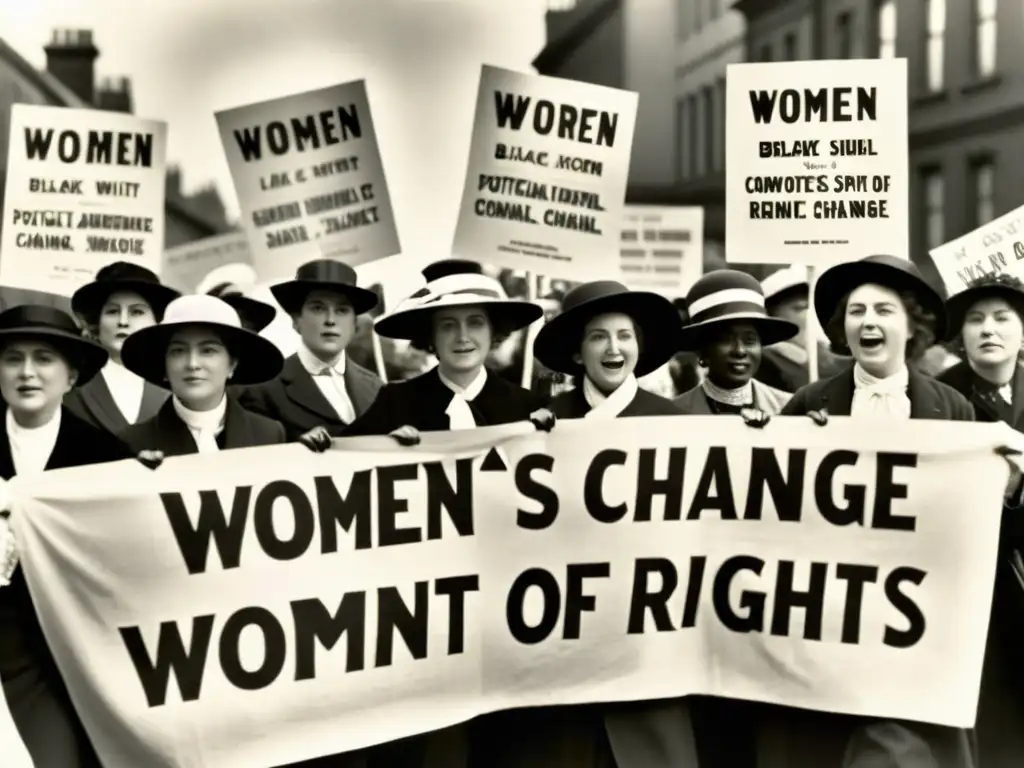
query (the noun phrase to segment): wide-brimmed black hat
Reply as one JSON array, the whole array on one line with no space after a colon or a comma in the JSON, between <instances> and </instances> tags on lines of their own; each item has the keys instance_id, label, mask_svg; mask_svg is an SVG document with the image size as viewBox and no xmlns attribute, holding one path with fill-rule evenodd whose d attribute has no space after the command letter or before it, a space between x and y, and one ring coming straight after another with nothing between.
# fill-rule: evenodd
<instances>
[{"instance_id":1,"label":"wide-brimmed black hat","mask_svg":"<svg viewBox=\"0 0 1024 768\"><path fill-rule=\"evenodd\" d=\"M573 359L580 352L585 326L596 316L609 313L620 313L631 317L640 334L642 343L635 371L635 376L642 376L659 368L675 355L678 345L679 313L669 300L656 293L629 290L625 285L614 281L595 281L580 285L569 291L563 299L561 312L543 327L535 340L534 355L548 368L559 373L580 374L584 368Z\"/></svg>"},{"instance_id":2,"label":"wide-brimmed black hat","mask_svg":"<svg viewBox=\"0 0 1024 768\"><path fill-rule=\"evenodd\" d=\"M912 292L924 309L934 315L936 324L934 331L936 339L946 338L947 319L943 298L923 277L911 261L890 255L873 255L856 261L837 264L821 273L816 283L814 293L814 309L821 327L826 328L844 297L861 285L876 284L898 291Z\"/></svg>"},{"instance_id":3,"label":"wide-brimmed black hat","mask_svg":"<svg viewBox=\"0 0 1024 768\"><path fill-rule=\"evenodd\" d=\"M1024 321L1024 282L1011 275L1002 273L997 275L986 276L974 281L964 290L950 297L946 302L946 312L949 324L949 336L954 337L960 334L967 314L976 303L984 299L997 298L1005 300Z\"/></svg>"},{"instance_id":4,"label":"wide-brimmed black hat","mask_svg":"<svg viewBox=\"0 0 1024 768\"><path fill-rule=\"evenodd\" d=\"M208 290L207 294L221 299L233 307L238 313L244 327L258 333L265 329L275 319L277 312L276 308L264 302L245 296L240 289L232 283L222 283Z\"/></svg>"},{"instance_id":5,"label":"wide-brimmed black hat","mask_svg":"<svg viewBox=\"0 0 1024 768\"><path fill-rule=\"evenodd\" d=\"M451 258L433 262L422 269L421 274L428 283L455 274L484 274L482 265L478 262L466 259Z\"/></svg>"},{"instance_id":6,"label":"wide-brimmed black hat","mask_svg":"<svg viewBox=\"0 0 1024 768\"><path fill-rule=\"evenodd\" d=\"M372 291L357 286L357 272L349 265L339 261L330 259L320 259L305 263L298 268L295 279L272 286L270 290L284 311L291 315L297 315L310 292L314 290L331 290L346 296L352 305L356 314L361 314L375 308L378 303L378 296Z\"/></svg>"},{"instance_id":7,"label":"wide-brimmed black hat","mask_svg":"<svg viewBox=\"0 0 1024 768\"><path fill-rule=\"evenodd\" d=\"M237 362L231 384L248 385L266 382L277 376L283 368L283 355L273 343L257 334L243 328L237 311L222 299L204 294L182 296L169 304L163 319L159 324L135 332L125 341L121 351L123 365L147 381L165 388L168 386L166 374L166 351L175 332L190 326L208 327L216 332Z\"/></svg>"},{"instance_id":8,"label":"wide-brimmed black hat","mask_svg":"<svg viewBox=\"0 0 1024 768\"><path fill-rule=\"evenodd\" d=\"M97 272L94 281L81 287L71 297L72 312L90 325L95 325L105 303L113 293L120 291L128 291L136 293L148 302L155 315L159 320L169 303L179 296L179 292L161 283L157 275L144 267L130 262L116 261L103 267Z\"/></svg>"},{"instance_id":9,"label":"wide-brimmed black hat","mask_svg":"<svg viewBox=\"0 0 1024 768\"><path fill-rule=\"evenodd\" d=\"M761 283L747 273L731 269L720 269L706 273L691 288L686 298L689 321L680 331L680 348L689 351L699 351L710 328L719 328L724 324L738 322L748 323L756 329L762 345L766 346L793 338L799 331L798 326L792 322L768 316Z\"/></svg>"},{"instance_id":10,"label":"wide-brimmed black hat","mask_svg":"<svg viewBox=\"0 0 1024 768\"><path fill-rule=\"evenodd\" d=\"M57 308L41 305L26 304L13 307L0 313L0 344L18 340L38 340L52 346L60 352L77 372L76 386L81 386L93 378L108 361L108 353L102 346L82 337L81 332L71 316Z\"/></svg>"}]
</instances>

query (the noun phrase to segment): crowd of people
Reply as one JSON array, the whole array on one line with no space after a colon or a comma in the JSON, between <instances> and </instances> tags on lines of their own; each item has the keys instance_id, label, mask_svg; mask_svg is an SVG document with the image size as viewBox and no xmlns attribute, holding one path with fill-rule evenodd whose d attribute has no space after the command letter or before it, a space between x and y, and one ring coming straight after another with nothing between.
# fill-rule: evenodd
<instances>
[{"instance_id":1,"label":"crowd of people","mask_svg":"<svg viewBox=\"0 0 1024 768\"><path fill-rule=\"evenodd\" d=\"M297 352L286 357L260 333L279 311L224 283L205 294L181 295L144 268L122 261L106 266L71 298L73 316L53 307L23 305L0 311L0 478L119 460L138 460L157 471L168 457L297 442L316 452L347 436L389 435L402 445L416 445L422 433L529 421L542 430L557 429L559 420L696 415L738 415L755 430L777 415L808 417L825 429L831 416L1001 421L1021 429L1024 388L1019 359L1024 341L1024 284L1007 276L985 278L947 301L905 259L871 256L822 271L812 295L805 270L788 267L760 282L741 270L708 271L677 301L608 280L583 283L529 302L475 262L450 259L425 268L423 288L381 315L378 292L359 286L355 270L338 260L313 260L271 291L297 333ZM1024 682L1018 649L1024 594L1022 477L1012 460L978 721L972 730L868 719L709 697L662 701L514 710L486 715L452 728L302 764L351 768L914 768L1007 768L1024 765ZM37 768L77 768L99 764L38 623L9 526L0 527L0 676L8 709ZM372 345L352 346L361 328L397 343L422 363L385 382L374 372ZM809 377L807 316L811 311L824 331L817 348L818 374ZM521 385L527 353L537 360L531 387ZM544 320L530 351L528 328Z\"/></svg>"}]
</instances>

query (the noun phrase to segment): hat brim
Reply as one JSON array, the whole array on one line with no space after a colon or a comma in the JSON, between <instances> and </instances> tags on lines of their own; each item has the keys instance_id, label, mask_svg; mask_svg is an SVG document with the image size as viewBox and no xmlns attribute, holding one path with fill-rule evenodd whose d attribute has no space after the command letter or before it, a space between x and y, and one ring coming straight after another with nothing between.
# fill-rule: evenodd
<instances>
[{"instance_id":1,"label":"hat brim","mask_svg":"<svg viewBox=\"0 0 1024 768\"><path fill-rule=\"evenodd\" d=\"M419 341L423 339L425 330L430 331L432 315L441 309L478 306L485 309L493 325L504 331L512 332L526 327L543 316L543 308L530 302L502 299L489 299L476 295L466 296L464 300L455 293L445 300L433 302L426 306L416 306L405 309L398 308L394 313L377 318L373 329L382 337L412 341Z\"/></svg>"},{"instance_id":2,"label":"hat brim","mask_svg":"<svg viewBox=\"0 0 1024 768\"><path fill-rule=\"evenodd\" d=\"M584 329L587 323L599 314L620 313L629 316L638 328L642 341L642 346L634 372L635 376L642 376L655 371L671 359L678 350L680 319L678 310L670 301L658 294L639 290L596 297L576 305L556 316L542 328L535 341L533 352L536 358L546 367L556 372L577 375L583 372L583 366L573 359L580 353Z\"/></svg>"},{"instance_id":3,"label":"hat brim","mask_svg":"<svg viewBox=\"0 0 1024 768\"><path fill-rule=\"evenodd\" d=\"M947 299L945 306L949 324L948 337L953 338L960 334L967 314L975 303L986 298L1003 298L1024 321L1024 293L1017 289L1004 285L994 284L968 288Z\"/></svg>"},{"instance_id":4,"label":"hat brim","mask_svg":"<svg viewBox=\"0 0 1024 768\"><path fill-rule=\"evenodd\" d=\"M258 333L262 331L272 323L277 314L276 308L264 302L243 296L228 296L219 298L234 307L239 314L244 324L252 325L254 332Z\"/></svg>"},{"instance_id":5,"label":"hat brim","mask_svg":"<svg viewBox=\"0 0 1024 768\"><path fill-rule=\"evenodd\" d=\"M298 315L309 293L315 290L333 291L345 296L352 305L356 314L362 314L375 308L379 302L379 297L372 291L345 283L304 280L293 280L271 286L270 290L275 299L285 312L291 315Z\"/></svg>"},{"instance_id":6,"label":"hat brim","mask_svg":"<svg viewBox=\"0 0 1024 768\"><path fill-rule=\"evenodd\" d=\"M157 317L161 317L168 304L181 295L178 291L162 284L148 281L126 279L128 280L99 281L86 284L77 290L71 297L71 307L74 314L90 323L95 323L105 303L114 292L131 292L136 293L146 300Z\"/></svg>"},{"instance_id":7,"label":"hat brim","mask_svg":"<svg viewBox=\"0 0 1024 768\"><path fill-rule=\"evenodd\" d=\"M819 323L823 329L827 328L833 315L844 297L859 286L867 284L878 284L897 291L908 291L914 294L925 309L934 315L936 324L934 331L936 339L945 339L948 325L945 303L940 294L926 282L907 271L887 264L857 261L838 264L824 271L817 280L814 293L814 310Z\"/></svg>"},{"instance_id":8,"label":"hat brim","mask_svg":"<svg viewBox=\"0 0 1024 768\"><path fill-rule=\"evenodd\" d=\"M53 346L77 372L76 387L86 384L105 366L109 358L109 354L102 346L79 336L57 330L26 328L22 329L13 328L0 330L0 345L14 341L38 341Z\"/></svg>"},{"instance_id":9,"label":"hat brim","mask_svg":"<svg viewBox=\"0 0 1024 768\"><path fill-rule=\"evenodd\" d=\"M253 332L227 325L199 322L184 322L155 325L135 332L126 339L121 351L122 362L125 367L147 381L163 388L169 388L166 372L166 352L173 335L184 328L201 327L212 329L222 340L232 356L236 359L237 365L230 383L237 385L253 385L271 380L281 372L284 362L281 352L273 343Z\"/></svg>"},{"instance_id":10,"label":"hat brim","mask_svg":"<svg viewBox=\"0 0 1024 768\"><path fill-rule=\"evenodd\" d=\"M707 338L709 330L715 329L727 324L740 322L752 325L758 334L762 346L767 346L791 339L799 333L799 327L792 322L763 315L743 312L722 316L685 326L680 330L680 349L684 351L696 352L701 350L703 340Z\"/></svg>"}]
</instances>

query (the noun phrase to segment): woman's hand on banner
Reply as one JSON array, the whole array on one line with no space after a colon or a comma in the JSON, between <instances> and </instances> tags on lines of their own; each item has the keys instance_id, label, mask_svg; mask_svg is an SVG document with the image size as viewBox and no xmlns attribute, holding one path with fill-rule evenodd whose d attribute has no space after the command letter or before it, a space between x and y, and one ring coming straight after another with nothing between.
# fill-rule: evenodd
<instances>
[{"instance_id":1,"label":"woman's hand on banner","mask_svg":"<svg viewBox=\"0 0 1024 768\"><path fill-rule=\"evenodd\" d=\"M547 408L541 408L530 414L530 421L538 430L550 432L556 423L556 418L553 412Z\"/></svg>"},{"instance_id":2,"label":"woman's hand on banner","mask_svg":"<svg viewBox=\"0 0 1024 768\"><path fill-rule=\"evenodd\" d=\"M745 424L753 428L760 429L764 428L769 422L771 418L770 414L762 410L755 408L744 408L739 412Z\"/></svg>"},{"instance_id":3,"label":"woman's hand on banner","mask_svg":"<svg viewBox=\"0 0 1024 768\"><path fill-rule=\"evenodd\" d=\"M1005 494L1009 506L1016 507L1024 505L1024 501L1021 497L1024 483L1024 471L1022 471L1022 457L1024 453L1019 449L1008 446L997 446L995 452L1006 460L1010 468L1010 476L1006 487Z\"/></svg>"},{"instance_id":4,"label":"woman's hand on banner","mask_svg":"<svg viewBox=\"0 0 1024 768\"><path fill-rule=\"evenodd\" d=\"M298 438L298 442L315 452L323 452L332 446L332 439L327 429L323 426L317 426L303 434Z\"/></svg>"},{"instance_id":5,"label":"woman's hand on banner","mask_svg":"<svg viewBox=\"0 0 1024 768\"><path fill-rule=\"evenodd\" d=\"M137 460L145 466L151 469L157 469L162 463L165 457L163 452L158 450L142 450L137 455Z\"/></svg>"},{"instance_id":6,"label":"woman's hand on banner","mask_svg":"<svg viewBox=\"0 0 1024 768\"><path fill-rule=\"evenodd\" d=\"M19 557L14 534L10 527L9 516L2 516L0 520L0 587L9 586L12 575L19 562Z\"/></svg>"},{"instance_id":7,"label":"woman's hand on banner","mask_svg":"<svg viewBox=\"0 0 1024 768\"><path fill-rule=\"evenodd\" d=\"M421 439L419 431L415 428L411 426L405 425L389 433L399 444L407 447L416 445L420 443Z\"/></svg>"},{"instance_id":8,"label":"woman's hand on banner","mask_svg":"<svg viewBox=\"0 0 1024 768\"><path fill-rule=\"evenodd\" d=\"M827 409L823 408L819 410L809 410L806 415L818 426L826 426L829 420L829 416Z\"/></svg>"}]
</instances>

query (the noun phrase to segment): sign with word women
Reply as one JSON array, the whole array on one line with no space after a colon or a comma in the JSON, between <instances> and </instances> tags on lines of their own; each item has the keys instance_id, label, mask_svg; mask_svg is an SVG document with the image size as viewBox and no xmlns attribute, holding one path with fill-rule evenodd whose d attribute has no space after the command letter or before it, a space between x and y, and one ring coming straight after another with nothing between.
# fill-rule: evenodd
<instances>
[{"instance_id":1,"label":"sign with word women","mask_svg":"<svg viewBox=\"0 0 1024 768\"><path fill-rule=\"evenodd\" d=\"M93 278L98 270L112 261L128 261L159 272L164 244L165 217L167 124L114 112L17 104L12 106L0 252L0 284L12 288L39 291L66 297Z\"/></svg>"},{"instance_id":2,"label":"sign with word women","mask_svg":"<svg viewBox=\"0 0 1024 768\"><path fill-rule=\"evenodd\" d=\"M970 283L985 276L1005 273L1024 280L1024 205L970 232L929 251L930 255L942 279L948 295L951 296L967 288Z\"/></svg>"},{"instance_id":3,"label":"sign with word women","mask_svg":"<svg viewBox=\"0 0 1024 768\"><path fill-rule=\"evenodd\" d=\"M634 291L653 291L669 298L684 296L703 273L703 233L704 209L700 207L627 205L625 209L625 219L621 237L620 259L621 281Z\"/></svg>"},{"instance_id":4,"label":"sign with word women","mask_svg":"<svg viewBox=\"0 0 1024 768\"><path fill-rule=\"evenodd\" d=\"M93 742L109 766L238 767L285 764L426 732L504 708L713 694L825 711L970 727L975 718L1007 467L993 447L1022 440L1005 424L912 421L895 433L837 417L824 429L803 418L778 418L754 431L736 417L625 418L612 430L588 420L561 422L547 435L527 424L427 435L418 449L402 449L389 438L344 439L315 460L300 446L275 446L169 459L155 472L134 461L14 477L12 522L39 619Z\"/></svg>"},{"instance_id":5,"label":"sign with word women","mask_svg":"<svg viewBox=\"0 0 1024 768\"><path fill-rule=\"evenodd\" d=\"M907 72L906 59L884 59L730 64L727 68L726 115L726 257L729 262L824 265L882 252L909 259Z\"/></svg>"},{"instance_id":6,"label":"sign with word women","mask_svg":"<svg viewBox=\"0 0 1024 768\"><path fill-rule=\"evenodd\" d=\"M636 93L557 78L537 76L486 66L482 67L467 174L452 250L498 266L577 281L608 278L619 271L619 244L638 98Z\"/></svg>"},{"instance_id":7,"label":"sign with word women","mask_svg":"<svg viewBox=\"0 0 1024 768\"><path fill-rule=\"evenodd\" d=\"M373 123L365 84L362 80L218 112L216 117L240 207L243 226L252 246L253 264L262 282L293 277L297 267L315 257L338 259L353 266L397 254L401 249Z\"/></svg>"}]
</instances>

